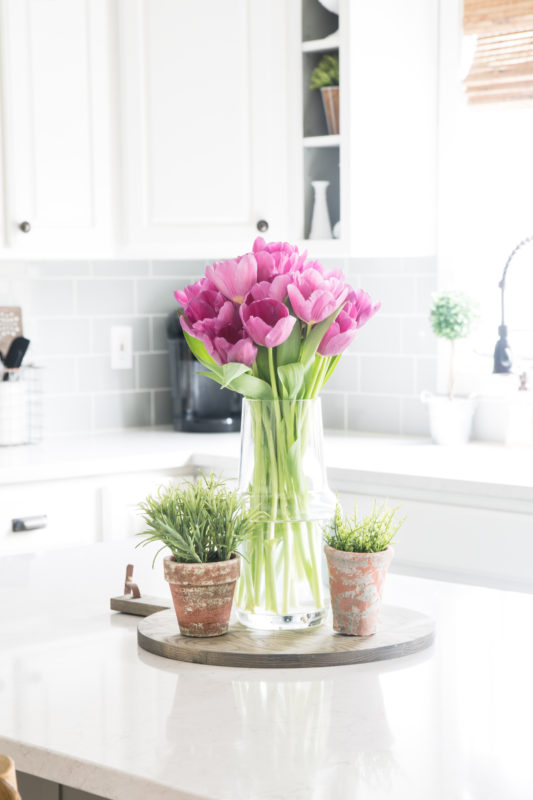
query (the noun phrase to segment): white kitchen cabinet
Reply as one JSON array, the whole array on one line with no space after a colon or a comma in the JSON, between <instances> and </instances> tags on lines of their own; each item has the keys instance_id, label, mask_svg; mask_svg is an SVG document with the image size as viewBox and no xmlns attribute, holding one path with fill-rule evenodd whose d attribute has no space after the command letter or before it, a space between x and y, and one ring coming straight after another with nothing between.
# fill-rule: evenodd
<instances>
[{"instance_id":1,"label":"white kitchen cabinet","mask_svg":"<svg viewBox=\"0 0 533 800\"><path fill-rule=\"evenodd\" d=\"M250 249L261 219L269 226L262 234L272 239L287 236L286 93L287 84L285 26L286 0L194 0L119 0L122 165L124 213L124 245L137 253L185 255L230 255Z\"/></svg>"},{"instance_id":2,"label":"white kitchen cabinet","mask_svg":"<svg viewBox=\"0 0 533 800\"><path fill-rule=\"evenodd\" d=\"M2 51L1 66L2 90L2 124L4 153L5 253L38 257L95 252L109 248L112 228L111 90L112 82L109 59L110 3L106 0L1 0Z\"/></svg>"},{"instance_id":3,"label":"white kitchen cabinet","mask_svg":"<svg viewBox=\"0 0 533 800\"><path fill-rule=\"evenodd\" d=\"M302 0L290 5L290 75L297 75L300 88L291 107L291 205L295 234L314 255L345 255L355 257L397 257L434 255L436 249L437 108L438 3L434 0L409 0L399 3L394 0L340 0L339 16L328 14L317 0ZM340 136L328 136L319 91L308 90L310 74L323 55L332 52L340 57ZM315 180L329 180L328 202L332 226L340 217L341 240L304 241L310 228L313 201L311 183ZM338 25L338 35L330 36Z\"/></svg>"},{"instance_id":4,"label":"white kitchen cabinet","mask_svg":"<svg viewBox=\"0 0 533 800\"><path fill-rule=\"evenodd\" d=\"M147 495L156 491L160 486L186 479L183 470L152 470L114 475L89 476L81 478L33 481L0 486L0 555L17 553L43 551L98 542L123 540L133 536L144 528L138 505ZM40 525L34 529L13 531L13 520L26 521L29 526Z\"/></svg>"}]
</instances>

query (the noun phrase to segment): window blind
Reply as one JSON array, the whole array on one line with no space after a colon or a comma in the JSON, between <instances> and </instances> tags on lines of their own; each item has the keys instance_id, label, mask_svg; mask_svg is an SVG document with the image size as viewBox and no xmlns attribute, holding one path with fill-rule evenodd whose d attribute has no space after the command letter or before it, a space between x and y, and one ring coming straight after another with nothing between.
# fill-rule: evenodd
<instances>
[{"instance_id":1,"label":"window blind","mask_svg":"<svg viewBox=\"0 0 533 800\"><path fill-rule=\"evenodd\" d=\"M465 34L475 34L477 38L474 59L469 72L464 82L468 101L472 104L533 100L533 0L464 0L463 28Z\"/></svg>"}]
</instances>

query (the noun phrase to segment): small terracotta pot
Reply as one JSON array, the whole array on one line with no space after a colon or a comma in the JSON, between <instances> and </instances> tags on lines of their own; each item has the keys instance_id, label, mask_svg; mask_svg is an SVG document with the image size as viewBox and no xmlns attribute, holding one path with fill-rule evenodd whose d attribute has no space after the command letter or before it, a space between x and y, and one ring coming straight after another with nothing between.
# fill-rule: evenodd
<instances>
[{"instance_id":1,"label":"small terracotta pot","mask_svg":"<svg viewBox=\"0 0 533 800\"><path fill-rule=\"evenodd\" d=\"M390 546L384 551L373 553L344 552L325 545L325 552L328 564L334 630L338 633L361 636L368 636L376 632L381 603L384 582L394 551Z\"/></svg>"},{"instance_id":2,"label":"small terracotta pot","mask_svg":"<svg viewBox=\"0 0 533 800\"><path fill-rule=\"evenodd\" d=\"M240 573L240 558L234 554L229 561L190 564L176 562L173 556L164 557L164 575L169 584L180 631L182 635L196 637L210 637L225 634L228 629L236 581Z\"/></svg>"},{"instance_id":3,"label":"small terracotta pot","mask_svg":"<svg viewBox=\"0 0 533 800\"><path fill-rule=\"evenodd\" d=\"M325 87L321 88L321 94L327 125L328 135L339 134L340 130L339 92L339 86L334 87Z\"/></svg>"}]
</instances>

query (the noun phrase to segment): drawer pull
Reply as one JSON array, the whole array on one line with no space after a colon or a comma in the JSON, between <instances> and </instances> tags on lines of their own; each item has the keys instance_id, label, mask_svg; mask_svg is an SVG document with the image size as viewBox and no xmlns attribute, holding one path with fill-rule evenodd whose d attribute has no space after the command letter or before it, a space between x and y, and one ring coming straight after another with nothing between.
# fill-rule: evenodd
<instances>
[{"instance_id":1,"label":"drawer pull","mask_svg":"<svg viewBox=\"0 0 533 800\"><path fill-rule=\"evenodd\" d=\"M16 518L12 520L12 532L21 532L34 530L44 528L48 525L48 519L46 515L39 515L41 516L36 516L21 518Z\"/></svg>"}]
</instances>

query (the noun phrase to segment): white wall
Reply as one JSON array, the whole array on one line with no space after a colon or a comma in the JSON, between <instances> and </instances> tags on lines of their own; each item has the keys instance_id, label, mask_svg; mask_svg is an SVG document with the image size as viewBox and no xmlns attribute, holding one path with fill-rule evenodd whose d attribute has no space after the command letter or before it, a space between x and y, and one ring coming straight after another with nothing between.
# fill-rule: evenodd
<instances>
[{"instance_id":1,"label":"white wall","mask_svg":"<svg viewBox=\"0 0 533 800\"><path fill-rule=\"evenodd\" d=\"M444 0L440 4L439 161L438 253L440 289L458 288L477 298L481 305L481 320L477 335L463 348L460 383L463 391L481 390L492 370L492 354L497 338L500 295L498 284L507 257L518 241L533 233L533 105L518 108L503 104L475 107L467 106L462 84L469 47L462 33L462 0ZM510 268L506 294L506 310L516 365L526 354L533 358L533 324L529 300L533 286L533 243L518 255Z\"/></svg>"}]
</instances>

